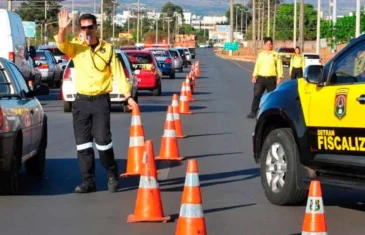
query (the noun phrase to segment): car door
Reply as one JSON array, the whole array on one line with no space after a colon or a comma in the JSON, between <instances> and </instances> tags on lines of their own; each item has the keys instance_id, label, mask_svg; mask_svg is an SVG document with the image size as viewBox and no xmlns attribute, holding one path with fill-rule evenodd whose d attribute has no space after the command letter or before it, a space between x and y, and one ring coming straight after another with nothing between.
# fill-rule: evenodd
<instances>
[{"instance_id":1,"label":"car door","mask_svg":"<svg viewBox=\"0 0 365 235\"><path fill-rule=\"evenodd\" d=\"M9 62L9 67L12 73L16 83L18 84L20 91L23 91L22 98L21 102L24 108L22 119L24 121L23 138L23 144L26 144L28 153L32 154L32 152L36 151L41 135L41 124L39 118L40 106L39 102L35 99L30 97L26 97L26 94L30 91L28 86L24 78L18 68L13 64Z\"/></svg>"},{"instance_id":2,"label":"car door","mask_svg":"<svg viewBox=\"0 0 365 235\"><path fill-rule=\"evenodd\" d=\"M365 77L355 73L355 59L359 51L365 51L364 44L358 43L350 48L339 57L328 64L324 68L323 75L327 81L324 86L313 86L306 91L310 94L310 99L308 107L308 121L310 141L313 149L319 156L315 157L319 160L340 165L345 162L347 163L352 162L358 166L359 161L365 161L365 123L364 119L365 113Z\"/></svg>"},{"instance_id":3,"label":"car door","mask_svg":"<svg viewBox=\"0 0 365 235\"><path fill-rule=\"evenodd\" d=\"M58 81L60 80L61 76L61 69L60 65L53 55L51 54L53 53L48 52L50 53L48 53L54 66L55 70L55 80Z\"/></svg>"}]
</instances>

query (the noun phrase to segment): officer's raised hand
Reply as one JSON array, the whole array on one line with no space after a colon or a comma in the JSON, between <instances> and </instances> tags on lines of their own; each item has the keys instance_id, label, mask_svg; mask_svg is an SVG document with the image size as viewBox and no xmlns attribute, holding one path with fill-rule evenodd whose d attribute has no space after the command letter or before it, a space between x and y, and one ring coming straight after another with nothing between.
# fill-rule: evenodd
<instances>
[{"instance_id":1,"label":"officer's raised hand","mask_svg":"<svg viewBox=\"0 0 365 235\"><path fill-rule=\"evenodd\" d=\"M68 17L68 11L66 9L62 9L58 14L58 17L59 29L63 29L67 28L67 27L70 23L72 19Z\"/></svg>"}]
</instances>

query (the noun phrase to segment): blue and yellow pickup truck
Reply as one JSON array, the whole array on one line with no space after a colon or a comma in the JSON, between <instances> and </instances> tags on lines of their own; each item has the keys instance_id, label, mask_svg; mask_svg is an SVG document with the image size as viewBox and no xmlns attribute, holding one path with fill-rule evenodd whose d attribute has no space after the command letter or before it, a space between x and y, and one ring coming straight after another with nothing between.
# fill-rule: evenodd
<instances>
[{"instance_id":1,"label":"blue and yellow pickup truck","mask_svg":"<svg viewBox=\"0 0 365 235\"><path fill-rule=\"evenodd\" d=\"M267 197L270 202L277 205L283 205L299 203L306 199L309 182L314 179L320 180L322 184L352 190L365 190L365 51L365 35L362 35L352 41L325 65L312 65L306 68L303 78L284 82L273 91L262 97L253 136L254 159L261 167L261 181Z\"/></svg>"}]
</instances>

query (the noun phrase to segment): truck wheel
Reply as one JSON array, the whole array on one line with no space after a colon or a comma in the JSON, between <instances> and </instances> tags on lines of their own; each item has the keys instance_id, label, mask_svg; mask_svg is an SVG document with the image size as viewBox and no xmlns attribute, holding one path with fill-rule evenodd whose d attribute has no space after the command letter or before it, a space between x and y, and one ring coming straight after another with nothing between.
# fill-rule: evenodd
<instances>
[{"instance_id":1,"label":"truck wheel","mask_svg":"<svg viewBox=\"0 0 365 235\"><path fill-rule=\"evenodd\" d=\"M13 195L17 193L18 187L18 169L17 165L18 159L21 159L21 153L22 145L21 141L17 140L15 141L18 141L14 145L13 155L10 163L10 169L5 171L0 171L0 193L6 195Z\"/></svg>"},{"instance_id":2,"label":"truck wheel","mask_svg":"<svg viewBox=\"0 0 365 235\"><path fill-rule=\"evenodd\" d=\"M279 205L284 205L295 204L303 202L307 195L307 190L298 190L296 182L296 159L299 160L299 154L296 143L291 130L288 128L273 129L267 137L264 142L260 157L261 171L261 182L267 198L272 204Z\"/></svg>"},{"instance_id":3,"label":"truck wheel","mask_svg":"<svg viewBox=\"0 0 365 235\"><path fill-rule=\"evenodd\" d=\"M41 176L44 174L45 168L46 157L47 139L47 121L45 118L43 129L42 138L39 145L37 154L32 157L25 162L25 170L27 175L32 176Z\"/></svg>"},{"instance_id":4,"label":"truck wheel","mask_svg":"<svg viewBox=\"0 0 365 235\"><path fill-rule=\"evenodd\" d=\"M62 101L63 103L63 111L66 112L71 112L72 108L72 102L68 102L64 100Z\"/></svg>"}]
</instances>

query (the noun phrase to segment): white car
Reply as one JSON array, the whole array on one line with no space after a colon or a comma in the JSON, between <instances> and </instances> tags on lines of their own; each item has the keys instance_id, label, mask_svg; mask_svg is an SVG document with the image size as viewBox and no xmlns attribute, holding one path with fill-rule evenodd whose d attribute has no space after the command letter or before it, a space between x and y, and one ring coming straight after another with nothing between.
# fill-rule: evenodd
<instances>
[{"instance_id":1,"label":"white car","mask_svg":"<svg viewBox=\"0 0 365 235\"><path fill-rule=\"evenodd\" d=\"M318 54L314 53L303 53L303 55L305 59L305 67L304 69L310 65L322 65L322 60L320 56Z\"/></svg>"},{"instance_id":2,"label":"white car","mask_svg":"<svg viewBox=\"0 0 365 235\"><path fill-rule=\"evenodd\" d=\"M72 109L72 104L75 100L75 98L77 93L74 86L73 81L75 77L75 72L74 65L72 60L70 60L64 70L65 71L63 76L62 91L63 108L64 112L70 112ZM127 80L131 85L132 89L131 90L131 94L134 100L138 103L138 80L133 71L132 65L124 51L116 50L116 54L121 63L123 68L126 75ZM123 104L123 112L129 112L131 111L125 103L126 99L123 94L120 93L115 81L113 81L113 90L110 94L111 102L113 104Z\"/></svg>"}]
</instances>

